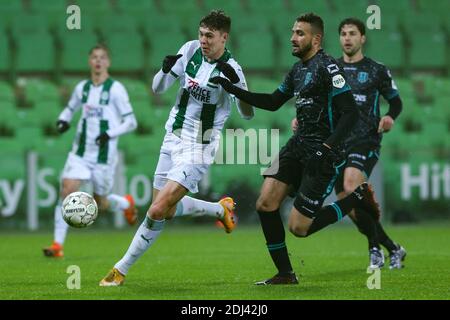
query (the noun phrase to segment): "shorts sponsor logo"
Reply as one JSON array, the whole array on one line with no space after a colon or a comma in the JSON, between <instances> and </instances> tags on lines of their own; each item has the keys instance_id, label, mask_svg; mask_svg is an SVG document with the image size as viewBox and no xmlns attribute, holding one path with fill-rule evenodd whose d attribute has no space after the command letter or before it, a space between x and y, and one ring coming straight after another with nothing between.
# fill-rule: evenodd
<instances>
[{"instance_id":1,"label":"shorts sponsor logo","mask_svg":"<svg viewBox=\"0 0 450 320\"><path fill-rule=\"evenodd\" d=\"M312 98L298 98L296 101L295 106L296 104L296 108L300 108L306 106L313 105L314 101L314 99Z\"/></svg>"},{"instance_id":2,"label":"shorts sponsor logo","mask_svg":"<svg viewBox=\"0 0 450 320\"><path fill-rule=\"evenodd\" d=\"M302 193L299 193L300 197L309 204L312 205L316 206L320 203L319 202L318 200L314 200L306 196Z\"/></svg>"},{"instance_id":3,"label":"shorts sponsor logo","mask_svg":"<svg viewBox=\"0 0 450 320\"><path fill-rule=\"evenodd\" d=\"M314 211L307 208L308 207L302 206L302 210L303 209L311 213L314 213Z\"/></svg>"},{"instance_id":4,"label":"shorts sponsor logo","mask_svg":"<svg viewBox=\"0 0 450 320\"><path fill-rule=\"evenodd\" d=\"M354 164L355 164L361 167L364 167L364 164L363 163L358 161L352 160L351 163Z\"/></svg>"},{"instance_id":5,"label":"shorts sponsor logo","mask_svg":"<svg viewBox=\"0 0 450 320\"><path fill-rule=\"evenodd\" d=\"M351 153L350 155L349 153L349 158L355 158L363 160L365 160L368 158L364 155L355 153Z\"/></svg>"}]
</instances>

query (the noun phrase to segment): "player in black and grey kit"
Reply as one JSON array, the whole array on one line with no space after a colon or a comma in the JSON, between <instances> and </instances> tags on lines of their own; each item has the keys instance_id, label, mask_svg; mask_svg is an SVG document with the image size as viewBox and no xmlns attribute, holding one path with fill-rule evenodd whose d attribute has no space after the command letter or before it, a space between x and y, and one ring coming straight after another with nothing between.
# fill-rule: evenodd
<instances>
[{"instance_id":1,"label":"player in black and grey kit","mask_svg":"<svg viewBox=\"0 0 450 320\"><path fill-rule=\"evenodd\" d=\"M273 111L277 110L292 97L296 98L296 115L299 125L297 132L281 150L278 158L264 174L265 178L256 206L270 254L278 270L278 274L271 278L257 283L262 285L283 284L296 284L298 281L292 269L285 242L285 232L279 211L280 205L287 195L292 185L300 191L296 198L289 219L289 229L295 236L306 237L341 219L354 208L362 208L363 214L370 214L374 220L379 216L379 210L370 186L365 182L348 196L331 205L322 208L323 201L332 190L338 174L344 164L344 154L343 143L347 137L348 133L359 118L355 102L342 70L338 66L336 60L321 50L321 43L323 36L323 20L318 16L311 13L297 18L292 29L292 54L301 60L293 66L281 86L271 94L252 93L239 88L223 77L212 78L212 82L220 83L227 91L244 101L262 109Z\"/></svg>"},{"instance_id":2,"label":"player in black and grey kit","mask_svg":"<svg viewBox=\"0 0 450 320\"><path fill-rule=\"evenodd\" d=\"M379 158L383 133L391 130L395 120L402 110L402 102L390 72L385 66L363 55L362 48L365 42L365 27L363 22L354 18L347 18L340 23L339 27L340 41L344 56L338 60L342 66L356 102L360 111L360 119L345 142L347 153L347 163L343 171L339 176L335 188L338 198L342 198L350 193L359 185L368 179ZM349 215L360 231L367 236L369 244L370 268L378 268L384 266L384 255L378 244L381 244L389 251L390 259L390 269L402 267L402 262L406 255L405 249L391 240L383 229L379 221L370 221L369 215L357 215L352 211ZM380 95L389 102L389 110L384 116L380 115L379 101Z\"/></svg>"}]
</instances>

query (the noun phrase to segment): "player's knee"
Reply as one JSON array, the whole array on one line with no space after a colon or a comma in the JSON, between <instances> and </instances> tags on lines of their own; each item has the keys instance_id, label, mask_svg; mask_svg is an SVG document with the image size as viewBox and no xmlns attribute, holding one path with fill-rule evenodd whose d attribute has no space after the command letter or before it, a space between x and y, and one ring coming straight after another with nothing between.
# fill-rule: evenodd
<instances>
[{"instance_id":1,"label":"player's knee","mask_svg":"<svg viewBox=\"0 0 450 320\"><path fill-rule=\"evenodd\" d=\"M347 214L352 221L355 222L357 221L357 218L354 210L352 210Z\"/></svg>"},{"instance_id":2,"label":"player's knee","mask_svg":"<svg viewBox=\"0 0 450 320\"><path fill-rule=\"evenodd\" d=\"M168 210L168 206L163 203L165 202L161 201L157 201L159 202L152 203L148 212L149 217L155 220L161 220L166 218L166 214Z\"/></svg>"},{"instance_id":3,"label":"player's knee","mask_svg":"<svg viewBox=\"0 0 450 320\"><path fill-rule=\"evenodd\" d=\"M74 186L68 183L63 183L61 190L61 195L62 199L65 199L70 193L78 191L77 189L73 187Z\"/></svg>"},{"instance_id":4,"label":"player's knee","mask_svg":"<svg viewBox=\"0 0 450 320\"><path fill-rule=\"evenodd\" d=\"M279 204L277 203L275 203L268 198L260 196L257 201L256 204L256 210L259 212L268 212L275 211L277 208L278 210Z\"/></svg>"},{"instance_id":5,"label":"player's knee","mask_svg":"<svg viewBox=\"0 0 450 320\"><path fill-rule=\"evenodd\" d=\"M106 211L108 209L109 205L108 200L107 201L106 197L100 196L95 196L94 194L94 198L97 203L98 209L101 211Z\"/></svg>"},{"instance_id":6,"label":"player's knee","mask_svg":"<svg viewBox=\"0 0 450 320\"><path fill-rule=\"evenodd\" d=\"M308 228L305 227L300 225L289 225L289 230L294 236L299 237L307 237L308 235Z\"/></svg>"},{"instance_id":7,"label":"player's knee","mask_svg":"<svg viewBox=\"0 0 450 320\"><path fill-rule=\"evenodd\" d=\"M345 179L343 185L345 194L347 194L347 195L353 192L358 186L358 184L356 180L354 179Z\"/></svg>"}]
</instances>

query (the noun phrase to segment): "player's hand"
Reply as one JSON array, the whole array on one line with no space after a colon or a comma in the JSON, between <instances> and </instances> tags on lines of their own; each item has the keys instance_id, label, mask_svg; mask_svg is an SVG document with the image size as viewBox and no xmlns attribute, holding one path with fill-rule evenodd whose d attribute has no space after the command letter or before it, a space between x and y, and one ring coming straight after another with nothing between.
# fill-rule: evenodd
<instances>
[{"instance_id":1,"label":"player's hand","mask_svg":"<svg viewBox=\"0 0 450 320\"><path fill-rule=\"evenodd\" d=\"M233 67L229 64L221 61L218 61L217 64L217 69L221 72L229 79L231 83L235 84L239 82L241 80L240 79Z\"/></svg>"},{"instance_id":2,"label":"player's hand","mask_svg":"<svg viewBox=\"0 0 450 320\"><path fill-rule=\"evenodd\" d=\"M56 124L56 128L58 132L62 134L63 133L67 131L70 127L70 124L67 122L63 120L58 120Z\"/></svg>"},{"instance_id":3,"label":"player's hand","mask_svg":"<svg viewBox=\"0 0 450 320\"><path fill-rule=\"evenodd\" d=\"M212 78L208 81L214 84L220 84L227 92L229 91L228 88L229 88L233 85L231 83L228 79L218 76Z\"/></svg>"},{"instance_id":4,"label":"player's hand","mask_svg":"<svg viewBox=\"0 0 450 320\"><path fill-rule=\"evenodd\" d=\"M178 59L182 57L182 54L177 54L179 55L168 55L164 58L162 66L162 70L164 73L168 73L172 68L174 66Z\"/></svg>"},{"instance_id":5,"label":"player's hand","mask_svg":"<svg viewBox=\"0 0 450 320\"><path fill-rule=\"evenodd\" d=\"M102 133L96 138L95 143L100 146L106 144L109 140L110 139L109 135L105 132Z\"/></svg>"},{"instance_id":6,"label":"player's hand","mask_svg":"<svg viewBox=\"0 0 450 320\"><path fill-rule=\"evenodd\" d=\"M306 164L306 174L310 176L316 176L324 165L324 161L327 161L328 159L327 155L330 153L331 150L332 149L324 144L322 144L313 154L309 159Z\"/></svg>"},{"instance_id":7,"label":"player's hand","mask_svg":"<svg viewBox=\"0 0 450 320\"><path fill-rule=\"evenodd\" d=\"M293 131L293 132L297 131L298 127L298 122L297 118L294 118L291 122L291 127Z\"/></svg>"},{"instance_id":8,"label":"player's hand","mask_svg":"<svg viewBox=\"0 0 450 320\"><path fill-rule=\"evenodd\" d=\"M391 116L387 115L382 117L379 123L378 132L378 133L389 132L392 128L394 124L394 120Z\"/></svg>"}]
</instances>

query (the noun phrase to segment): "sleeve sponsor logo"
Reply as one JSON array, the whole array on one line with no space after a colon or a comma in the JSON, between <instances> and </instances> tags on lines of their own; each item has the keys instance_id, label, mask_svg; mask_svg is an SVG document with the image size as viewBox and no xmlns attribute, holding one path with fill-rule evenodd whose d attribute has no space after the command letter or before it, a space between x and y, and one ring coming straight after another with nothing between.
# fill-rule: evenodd
<instances>
[{"instance_id":1,"label":"sleeve sponsor logo","mask_svg":"<svg viewBox=\"0 0 450 320\"><path fill-rule=\"evenodd\" d=\"M394 80L392 80L391 84L393 89L398 90L397 86Z\"/></svg>"},{"instance_id":2,"label":"sleeve sponsor logo","mask_svg":"<svg viewBox=\"0 0 450 320\"><path fill-rule=\"evenodd\" d=\"M330 74L332 74L338 71L339 71L339 67L335 64L331 64L327 66L327 69Z\"/></svg>"},{"instance_id":3,"label":"sleeve sponsor logo","mask_svg":"<svg viewBox=\"0 0 450 320\"><path fill-rule=\"evenodd\" d=\"M333 86L340 89L341 88L343 88L346 83L345 79L344 78L341 74L336 74L338 75L334 75L332 79Z\"/></svg>"}]
</instances>

